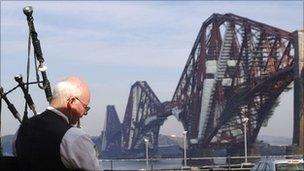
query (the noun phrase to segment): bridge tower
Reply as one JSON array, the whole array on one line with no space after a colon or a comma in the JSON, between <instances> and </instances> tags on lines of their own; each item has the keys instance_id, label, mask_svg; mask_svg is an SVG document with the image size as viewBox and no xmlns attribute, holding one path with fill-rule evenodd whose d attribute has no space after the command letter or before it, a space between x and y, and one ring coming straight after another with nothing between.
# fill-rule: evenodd
<instances>
[{"instance_id":1,"label":"bridge tower","mask_svg":"<svg viewBox=\"0 0 304 171\"><path fill-rule=\"evenodd\" d=\"M293 32L294 40L295 54L294 75L294 119L293 138L293 145L299 146L300 151L299 152L303 154L304 154L304 30L300 30L302 31L297 31Z\"/></svg>"}]
</instances>

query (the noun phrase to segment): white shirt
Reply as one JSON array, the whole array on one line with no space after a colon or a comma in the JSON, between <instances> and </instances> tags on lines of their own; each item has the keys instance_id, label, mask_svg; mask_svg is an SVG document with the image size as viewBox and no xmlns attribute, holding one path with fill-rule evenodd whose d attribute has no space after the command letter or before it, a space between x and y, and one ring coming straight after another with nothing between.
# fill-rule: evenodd
<instances>
[{"instance_id":1,"label":"white shirt","mask_svg":"<svg viewBox=\"0 0 304 171\"><path fill-rule=\"evenodd\" d=\"M97 154L94 148L95 145L90 138L88 134L83 131L79 128L75 127L71 127L65 134L62 139L60 146L60 148L61 160L66 167L70 169L78 169L78 168L86 170L101 170L98 159L97 158ZM47 109L52 111L58 115L62 117L69 123L67 116L62 113L54 108L49 106Z\"/></svg>"}]
</instances>

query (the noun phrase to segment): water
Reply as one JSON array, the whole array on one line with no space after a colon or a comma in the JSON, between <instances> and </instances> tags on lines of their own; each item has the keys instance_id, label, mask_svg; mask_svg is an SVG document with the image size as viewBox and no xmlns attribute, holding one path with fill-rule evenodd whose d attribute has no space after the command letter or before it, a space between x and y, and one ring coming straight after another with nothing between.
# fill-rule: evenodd
<instances>
[{"instance_id":1,"label":"water","mask_svg":"<svg viewBox=\"0 0 304 171\"><path fill-rule=\"evenodd\" d=\"M114 160L110 161L112 160L101 161L102 160L99 161L102 166L102 169L107 170L113 169L116 170L135 170L146 169L146 161L144 160L119 160L121 161ZM154 169L178 169L182 167L182 159L161 159L157 160L149 161L149 169L153 168ZM112 165L111 167L111 163L112 161Z\"/></svg>"}]
</instances>

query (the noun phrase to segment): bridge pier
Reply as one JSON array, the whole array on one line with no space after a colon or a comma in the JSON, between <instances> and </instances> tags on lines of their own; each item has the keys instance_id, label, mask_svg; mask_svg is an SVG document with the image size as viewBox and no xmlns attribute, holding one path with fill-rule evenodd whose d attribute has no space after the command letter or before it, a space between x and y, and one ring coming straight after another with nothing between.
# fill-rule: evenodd
<instances>
[{"instance_id":1,"label":"bridge pier","mask_svg":"<svg viewBox=\"0 0 304 171\"><path fill-rule=\"evenodd\" d=\"M294 118L293 139L293 145L299 147L299 153L304 154L304 102L304 50L304 30L298 30L293 32L294 40L295 55L294 62Z\"/></svg>"}]
</instances>

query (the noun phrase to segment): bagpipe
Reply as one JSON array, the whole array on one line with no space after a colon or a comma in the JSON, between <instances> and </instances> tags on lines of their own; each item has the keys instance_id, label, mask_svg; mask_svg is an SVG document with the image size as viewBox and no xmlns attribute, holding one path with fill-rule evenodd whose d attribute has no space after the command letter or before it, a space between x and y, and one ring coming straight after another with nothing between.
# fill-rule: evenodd
<instances>
[{"instance_id":1,"label":"bagpipe","mask_svg":"<svg viewBox=\"0 0 304 171\"><path fill-rule=\"evenodd\" d=\"M27 68L26 79L24 82L21 74L16 75L14 79L17 83L17 85L8 91L6 93L1 85L0 88L0 117L1 115L1 103L3 99L6 104L9 110L17 120L21 123L28 119L28 107L32 111L34 115L38 115L35 108L35 105L29 92L29 86L37 84L40 89L44 90L47 102L50 102L52 98L52 93L50 83L47 76L47 68L44 64L44 60L39 39L38 40L38 35L35 29L34 23L34 19L32 15L33 13L33 9L30 5L23 8L23 12L26 16L29 29L28 50ZM20 114L15 107L10 101L7 95L12 92L18 88L22 90L25 99L24 114L22 120ZM32 82L29 81L30 61L31 44L32 44L34 52L35 69L36 75L36 81ZM42 81L41 79L42 76Z\"/></svg>"}]
</instances>

